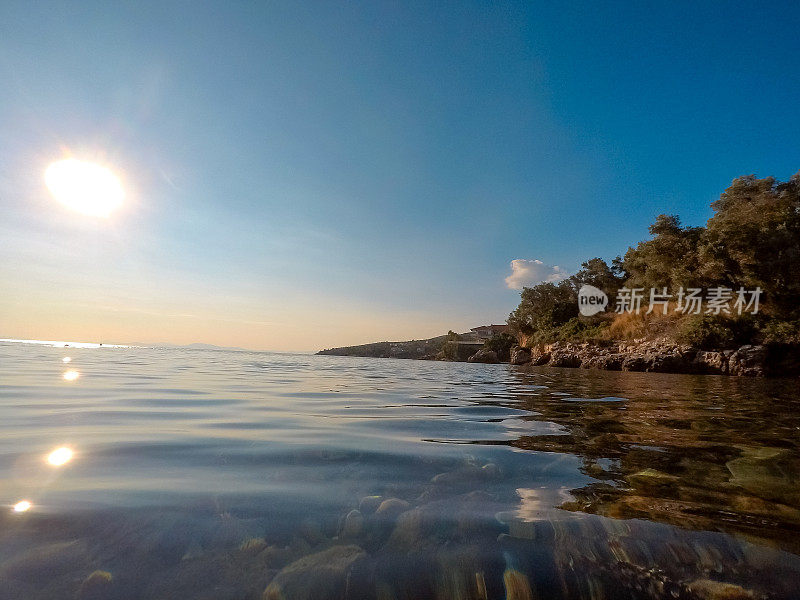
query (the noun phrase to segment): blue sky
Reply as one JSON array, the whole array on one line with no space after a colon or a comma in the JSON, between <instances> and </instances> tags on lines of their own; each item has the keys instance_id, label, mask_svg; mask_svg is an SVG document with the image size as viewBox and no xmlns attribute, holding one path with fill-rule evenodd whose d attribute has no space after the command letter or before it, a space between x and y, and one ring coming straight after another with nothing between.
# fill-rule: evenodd
<instances>
[{"instance_id":1,"label":"blue sky","mask_svg":"<svg viewBox=\"0 0 800 600\"><path fill-rule=\"evenodd\" d=\"M740 174L786 178L800 169L800 69L800 10L794 4L710 3L360 3L5 3L0 11L0 144L0 273L9 291L0 301L0 336L215 343L265 349L309 349L369 341L417 338L504 320L519 298L505 283L512 259L538 260L570 272L591 256L611 258L647 235L647 226L658 213L678 213L687 224L703 224L710 215L709 204ZM106 164L122 177L126 205L107 223L72 214L52 200L41 182L43 169L66 153Z\"/></svg>"}]
</instances>

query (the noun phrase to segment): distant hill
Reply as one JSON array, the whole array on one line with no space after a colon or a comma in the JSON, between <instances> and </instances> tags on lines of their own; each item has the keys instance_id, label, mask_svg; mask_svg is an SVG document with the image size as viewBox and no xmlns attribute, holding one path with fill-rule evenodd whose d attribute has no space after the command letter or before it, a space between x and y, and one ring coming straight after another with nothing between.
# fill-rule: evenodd
<instances>
[{"instance_id":1,"label":"distant hill","mask_svg":"<svg viewBox=\"0 0 800 600\"><path fill-rule=\"evenodd\" d=\"M165 343L154 343L132 342L126 345L156 348L169 348L184 349L207 350L241 351L251 351L247 349L239 347L230 347L201 343L194 343L186 345L180 345Z\"/></svg>"},{"instance_id":2,"label":"distant hill","mask_svg":"<svg viewBox=\"0 0 800 600\"><path fill-rule=\"evenodd\" d=\"M219 346L210 344L200 343L193 343L182 347L193 349L214 350L223 350L244 351L248 351L247 349L239 347L235 347Z\"/></svg>"},{"instance_id":3,"label":"distant hill","mask_svg":"<svg viewBox=\"0 0 800 600\"><path fill-rule=\"evenodd\" d=\"M449 340L448 334L427 339L393 342L388 341L352 346L327 349L317 352L318 355L348 356L378 358L393 358L427 360L446 360L465 361L483 345L472 332L458 335L458 341Z\"/></svg>"},{"instance_id":4,"label":"distant hill","mask_svg":"<svg viewBox=\"0 0 800 600\"><path fill-rule=\"evenodd\" d=\"M424 359L433 360L440 351L447 338L446 334L431 339L394 342L387 341L353 346L327 349L317 352L318 355L352 356L363 357L386 358Z\"/></svg>"}]
</instances>

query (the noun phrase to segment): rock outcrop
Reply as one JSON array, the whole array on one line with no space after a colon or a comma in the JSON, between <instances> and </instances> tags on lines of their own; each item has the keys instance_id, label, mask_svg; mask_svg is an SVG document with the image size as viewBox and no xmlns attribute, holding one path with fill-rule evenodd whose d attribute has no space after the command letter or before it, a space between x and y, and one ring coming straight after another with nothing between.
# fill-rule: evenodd
<instances>
[{"instance_id":1,"label":"rock outcrop","mask_svg":"<svg viewBox=\"0 0 800 600\"><path fill-rule=\"evenodd\" d=\"M536 346L525 352L525 348L515 348L512 352L512 364L531 364L529 365L644 372L717 374L740 376L784 375L769 369L769 349L760 345L745 345L735 350L706 351L664 340L635 340L631 342L610 342L602 343L580 342L558 342Z\"/></svg>"},{"instance_id":2,"label":"rock outcrop","mask_svg":"<svg viewBox=\"0 0 800 600\"><path fill-rule=\"evenodd\" d=\"M532 358L530 349L518 346L514 346L511 350L510 360L510 364L519 365L530 363Z\"/></svg>"},{"instance_id":3,"label":"rock outcrop","mask_svg":"<svg viewBox=\"0 0 800 600\"><path fill-rule=\"evenodd\" d=\"M728 370L731 375L746 376L764 376L767 363L767 356L766 347L759 345L746 345L741 347L730 355L728 362Z\"/></svg>"},{"instance_id":4,"label":"rock outcrop","mask_svg":"<svg viewBox=\"0 0 800 600\"><path fill-rule=\"evenodd\" d=\"M500 362L497 355L495 351L483 348L468 358L468 362L473 363L478 363L495 364Z\"/></svg>"},{"instance_id":5,"label":"rock outcrop","mask_svg":"<svg viewBox=\"0 0 800 600\"><path fill-rule=\"evenodd\" d=\"M726 375L754 377L767 376L800 376L800 344L743 345L735 349L703 350L665 338L654 340L638 339L625 341L603 340L588 342L557 342L529 347L516 345L511 348L509 358L501 360L497 352L481 346L476 340L454 341L444 336L427 340L404 342L384 342L322 351L317 354L350 356L406 358L492 364L509 361L512 365L547 366L621 371Z\"/></svg>"}]
</instances>

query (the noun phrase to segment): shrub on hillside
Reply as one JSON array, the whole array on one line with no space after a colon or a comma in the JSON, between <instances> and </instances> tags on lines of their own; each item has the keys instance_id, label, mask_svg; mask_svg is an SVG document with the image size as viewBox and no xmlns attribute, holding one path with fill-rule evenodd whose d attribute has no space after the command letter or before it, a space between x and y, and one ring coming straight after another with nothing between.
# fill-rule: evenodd
<instances>
[{"instance_id":1,"label":"shrub on hillside","mask_svg":"<svg viewBox=\"0 0 800 600\"><path fill-rule=\"evenodd\" d=\"M716 349L729 347L733 345L736 337L733 329L728 321L718 316L706 315L696 315L688 318L680 325L677 335L678 342L705 349Z\"/></svg>"},{"instance_id":2,"label":"shrub on hillside","mask_svg":"<svg viewBox=\"0 0 800 600\"><path fill-rule=\"evenodd\" d=\"M605 333L608 328L609 319L590 319L574 317L561 326L542 329L536 331L528 337L527 343L530 347L541 344L546 344L561 341L587 341L603 339L607 337Z\"/></svg>"},{"instance_id":3,"label":"shrub on hillside","mask_svg":"<svg viewBox=\"0 0 800 600\"><path fill-rule=\"evenodd\" d=\"M773 320L766 323L761 330L761 336L764 343L777 343L796 344L800 343L800 321L793 321Z\"/></svg>"}]
</instances>

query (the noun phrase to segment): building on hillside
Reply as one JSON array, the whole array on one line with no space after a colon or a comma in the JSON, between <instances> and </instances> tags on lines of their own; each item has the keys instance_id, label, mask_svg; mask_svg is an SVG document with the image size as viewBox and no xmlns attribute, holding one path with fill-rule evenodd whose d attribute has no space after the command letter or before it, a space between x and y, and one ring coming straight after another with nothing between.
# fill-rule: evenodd
<instances>
[{"instance_id":1,"label":"building on hillside","mask_svg":"<svg viewBox=\"0 0 800 600\"><path fill-rule=\"evenodd\" d=\"M490 339L492 337L501 333L506 333L508 329L508 325L496 325L492 324L473 328L470 331L474 334L477 339L482 340Z\"/></svg>"}]
</instances>

